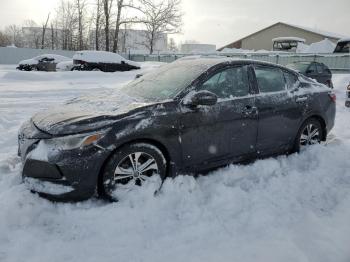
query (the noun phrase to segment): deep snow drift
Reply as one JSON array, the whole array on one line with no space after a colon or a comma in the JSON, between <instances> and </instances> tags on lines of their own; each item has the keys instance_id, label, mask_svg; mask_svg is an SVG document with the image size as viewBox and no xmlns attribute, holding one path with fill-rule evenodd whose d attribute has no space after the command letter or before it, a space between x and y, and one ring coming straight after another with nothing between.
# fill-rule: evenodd
<instances>
[{"instance_id":1,"label":"deep snow drift","mask_svg":"<svg viewBox=\"0 0 350 262\"><path fill-rule=\"evenodd\" d=\"M345 87L350 79L350 75L337 75L333 79L338 98L336 126L333 130L328 144L314 146L299 154L262 160L246 166L234 165L213 172L207 176L196 178L181 175L175 179L168 179L159 195L152 195L159 182L156 178L138 191L125 196L117 203L107 203L94 199L82 203L70 204L54 204L30 193L21 182L21 166L16 155L17 145L16 137L19 126L35 112L61 103L78 95L92 95L111 90L132 79L140 70L122 73L82 72L15 72L11 66L0 66L0 261L52 262L73 261L95 262L101 261L221 261L346 262L350 261L350 120L350 110L344 107ZM156 64L147 63L142 70L151 70Z\"/></svg>"}]
</instances>

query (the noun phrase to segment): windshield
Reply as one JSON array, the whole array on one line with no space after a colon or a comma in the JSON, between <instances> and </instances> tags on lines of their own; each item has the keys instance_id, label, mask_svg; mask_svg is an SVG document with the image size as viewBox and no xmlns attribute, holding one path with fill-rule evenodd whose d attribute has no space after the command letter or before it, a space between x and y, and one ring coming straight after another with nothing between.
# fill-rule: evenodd
<instances>
[{"instance_id":1,"label":"windshield","mask_svg":"<svg viewBox=\"0 0 350 262\"><path fill-rule=\"evenodd\" d=\"M309 63L293 63L288 65L287 66L287 67L295 70L301 72L306 72L307 68L309 67Z\"/></svg>"},{"instance_id":2,"label":"windshield","mask_svg":"<svg viewBox=\"0 0 350 262\"><path fill-rule=\"evenodd\" d=\"M133 81L121 89L122 91L131 96L141 97L147 100L158 101L174 98L178 93L191 84L191 82L197 78L211 66L211 63L199 62L194 60L190 61L183 60L171 63L163 66L153 72L147 74Z\"/></svg>"},{"instance_id":3,"label":"windshield","mask_svg":"<svg viewBox=\"0 0 350 262\"><path fill-rule=\"evenodd\" d=\"M350 41L348 42L339 42L336 47L334 52L337 53L349 53L350 51Z\"/></svg>"}]
</instances>

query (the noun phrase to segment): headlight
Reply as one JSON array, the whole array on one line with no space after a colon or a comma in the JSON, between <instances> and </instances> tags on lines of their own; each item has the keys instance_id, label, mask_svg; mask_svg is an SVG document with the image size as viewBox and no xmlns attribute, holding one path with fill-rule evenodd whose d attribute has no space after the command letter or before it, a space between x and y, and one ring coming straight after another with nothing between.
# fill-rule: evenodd
<instances>
[{"instance_id":1,"label":"headlight","mask_svg":"<svg viewBox=\"0 0 350 262\"><path fill-rule=\"evenodd\" d=\"M104 133L91 133L89 134L85 134L73 135L43 140L44 143L49 147L64 150L69 150L77 148L79 148L95 144L103 137Z\"/></svg>"}]
</instances>

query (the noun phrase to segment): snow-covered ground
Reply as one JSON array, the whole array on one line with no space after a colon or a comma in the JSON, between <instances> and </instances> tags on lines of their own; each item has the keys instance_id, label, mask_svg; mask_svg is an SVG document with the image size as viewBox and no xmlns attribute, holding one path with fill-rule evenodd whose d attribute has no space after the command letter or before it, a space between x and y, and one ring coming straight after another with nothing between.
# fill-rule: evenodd
<instances>
[{"instance_id":1,"label":"snow-covered ground","mask_svg":"<svg viewBox=\"0 0 350 262\"><path fill-rule=\"evenodd\" d=\"M333 80L338 97L336 125L331 134L332 142L326 145L316 145L299 154L257 161L247 166L233 165L213 172L207 176L197 178L182 176L167 180L160 194L154 197L155 180L133 194L123 198L117 203L107 203L96 199L74 204L59 204L50 202L30 193L21 182L21 166L17 157L17 131L21 123L37 111L52 106L79 95L93 95L115 88L132 79L139 71L120 73L82 72L19 72L14 70L14 66L0 66L0 262L77 261L91 262L102 261L221 261L346 262L350 260L350 110L344 107L345 87L350 80L350 75L336 75ZM158 65L152 63L143 64L147 71Z\"/></svg>"}]
</instances>

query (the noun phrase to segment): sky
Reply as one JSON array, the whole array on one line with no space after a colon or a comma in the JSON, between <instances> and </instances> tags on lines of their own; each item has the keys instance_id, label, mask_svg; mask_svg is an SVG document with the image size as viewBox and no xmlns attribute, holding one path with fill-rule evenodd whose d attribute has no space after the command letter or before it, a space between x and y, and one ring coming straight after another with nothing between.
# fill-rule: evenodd
<instances>
[{"instance_id":1,"label":"sky","mask_svg":"<svg viewBox=\"0 0 350 262\"><path fill-rule=\"evenodd\" d=\"M280 21L332 32L350 36L350 0L295 0L291 1L281 0L182 0L182 10L184 14L183 21L182 34L174 37L179 43L188 40L194 40L201 43L210 44L215 44L218 48L241 38L263 28ZM0 0L0 29L10 24L20 24L27 19L32 19L38 23L43 23L49 12L53 12L59 1L60 0Z\"/></svg>"}]
</instances>

